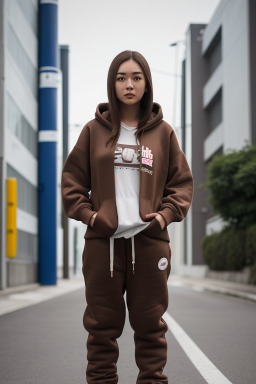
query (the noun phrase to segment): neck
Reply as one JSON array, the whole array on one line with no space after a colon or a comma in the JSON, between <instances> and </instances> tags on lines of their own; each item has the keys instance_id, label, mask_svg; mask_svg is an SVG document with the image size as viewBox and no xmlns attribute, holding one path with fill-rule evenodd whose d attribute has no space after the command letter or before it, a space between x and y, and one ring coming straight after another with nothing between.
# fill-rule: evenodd
<instances>
[{"instance_id":1,"label":"neck","mask_svg":"<svg viewBox=\"0 0 256 384\"><path fill-rule=\"evenodd\" d=\"M140 107L140 103L137 103L133 105L128 105L121 103L119 103L119 109L121 122L122 120L126 125L130 124L134 124L134 125L138 124L139 120Z\"/></svg>"}]
</instances>

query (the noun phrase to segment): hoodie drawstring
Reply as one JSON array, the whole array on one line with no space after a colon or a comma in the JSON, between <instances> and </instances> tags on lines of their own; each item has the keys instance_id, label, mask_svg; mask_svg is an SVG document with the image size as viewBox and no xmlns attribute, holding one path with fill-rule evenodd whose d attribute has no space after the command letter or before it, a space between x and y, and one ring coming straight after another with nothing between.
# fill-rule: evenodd
<instances>
[{"instance_id":1,"label":"hoodie drawstring","mask_svg":"<svg viewBox=\"0 0 256 384\"><path fill-rule=\"evenodd\" d=\"M114 263L114 238L112 237L110 237L110 267L111 277L113 277ZM132 247L132 258L133 274L135 274L135 249L134 236L131 237Z\"/></svg>"},{"instance_id":2,"label":"hoodie drawstring","mask_svg":"<svg viewBox=\"0 0 256 384\"><path fill-rule=\"evenodd\" d=\"M134 240L134 236L131 237L132 245L132 259L133 271L133 275L135 272L135 249Z\"/></svg>"},{"instance_id":3,"label":"hoodie drawstring","mask_svg":"<svg viewBox=\"0 0 256 384\"><path fill-rule=\"evenodd\" d=\"M114 257L114 238L110 237L110 267L111 277L113 277L113 273Z\"/></svg>"}]
</instances>

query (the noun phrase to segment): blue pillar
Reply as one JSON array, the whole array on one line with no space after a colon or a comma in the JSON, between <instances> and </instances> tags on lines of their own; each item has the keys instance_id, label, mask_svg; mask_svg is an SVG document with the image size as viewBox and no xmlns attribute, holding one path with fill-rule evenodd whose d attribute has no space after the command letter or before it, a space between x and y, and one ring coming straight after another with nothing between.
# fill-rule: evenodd
<instances>
[{"instance_id":1,"label":"blue pillar","mask_svg":"<svg viewBox=\"0 0 256 384\"><path fill-rule=\"evenodd\" d=\"M38 98L39 102L39 121L38 144L38 211L39 225L38 229L39 237L39 261L38 265L39 283L42 285L55 285L57 281L57 99L58 69L57 65L58 55L57 28L58 15L57 10L58 3L57 0L40 0L39 11L39 92Z\"/></svg>"}]
</instances>

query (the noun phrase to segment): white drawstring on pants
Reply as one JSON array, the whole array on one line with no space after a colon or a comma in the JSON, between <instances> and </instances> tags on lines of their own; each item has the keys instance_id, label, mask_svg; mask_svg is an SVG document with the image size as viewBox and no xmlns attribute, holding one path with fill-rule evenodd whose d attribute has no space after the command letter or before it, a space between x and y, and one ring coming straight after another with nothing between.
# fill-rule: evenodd
<instances>
[{"instance_id":1,"label":"white drawstring on pants","mask_svg":"<svg viewBox=\"0 0 256 384\"><path fill-rule=\"evenodd\" d=\"M110 237L110 267L111 277L113 277L114 263L114 238L112 237ZM135 251L134 236L131 237L132 247L132 257L133 275L135 272Z\"/></svg>"}]
</instances>

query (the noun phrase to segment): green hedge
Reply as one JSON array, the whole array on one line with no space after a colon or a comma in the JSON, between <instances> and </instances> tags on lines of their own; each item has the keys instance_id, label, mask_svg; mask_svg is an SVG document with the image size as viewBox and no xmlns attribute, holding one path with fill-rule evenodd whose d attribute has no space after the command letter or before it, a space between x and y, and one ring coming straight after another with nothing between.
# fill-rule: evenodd
<instances>
[{"instance_id":1,"label":"green hedge","mask_svg":"<svg viewBox=\"0 0 256 384\"><path fill-rule=\"evenodd\" d=\"M248 227L247 226L246 237L246 251L248 262L248 264L252 265L252 264L256 263L256 224L254 224Z\"/></svg>"},{"instance_id":2,"label":"green hedge","mask_svg":"<svg viewBox=\"0 0 256 384\"><path fill-rule=\"evenodd\" d=\"M206 264L209 266L210 270L215 270L224 271L229 270L238 271L242 269L246 266L251 266L251 276L250 283L256 284L256 223L245 228L237 228L229 226L226 227L220 232L205 236L202 240L202 246L203 258Z\"/></svg>"},{"instance_id":3,"label":"green hedge","mask_svg":"<svg viewBox=\"0 0 256 384\"><path fill-rule=\"evenodd\" d=\"M213 270L241 270L246 264L247 259L245 250L246 246L245 238L246 230L242 228L237 229L233 227L225 227L222 231L218 233L214 233L203 238L202 243L203 257L206 264Z\"/></svg>"},{"instance_id":4,"label":"green hedge","mask_svg":"<svg viewBox=\"0 0 256 384\"><path fill-rule=\"evenodd\" d=\"M238 271L242 269L246 266L251 266L251 274L249 283L256 284L256 223L245 228L236 229L235 227L227 226L220 232L205 236L202 240L202 244L203 258L205 262L211 270L225 271L228 270Z\"/></svg>"},{"instance_id":5,"label":"green hedge","mask_svg":"<svg viewBox=\"0 0 256 384\"><path fill-rule=\"evenodd\" d=\"M256 284L256 224L252 225L247 228L246 239L246 251L248 263L250 265L252 265L250 283L252 284Z\"/></svg>"},{"instance_id":6,"label":"green hedge","mask_svg":"<svg viewBox=\"0 0 256 384\"><path fill-rule=\"evenodd\" d=\"M256 172L256 145L246 145L239 150L231 150L224 154L214 155L207 167L207 181L201 185L210 192L207 199L211 204L215 213L218 213L227 222L231 225L236 227L245 228L250 225L253 225L256 221L256 180L255 176Z\"/></svg>"}]
</instances>

